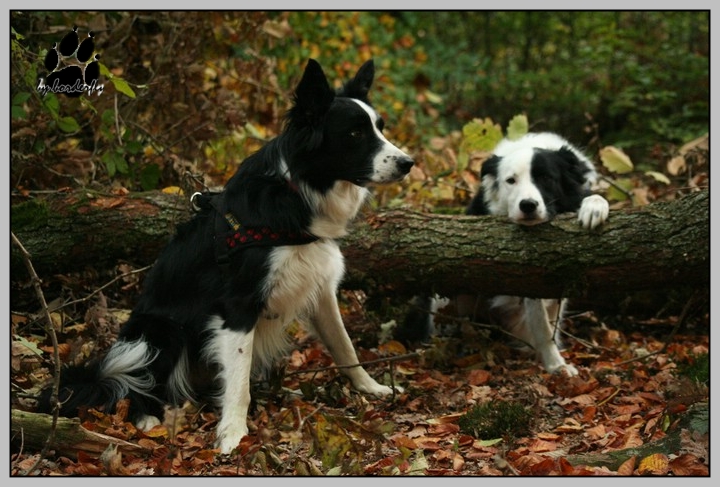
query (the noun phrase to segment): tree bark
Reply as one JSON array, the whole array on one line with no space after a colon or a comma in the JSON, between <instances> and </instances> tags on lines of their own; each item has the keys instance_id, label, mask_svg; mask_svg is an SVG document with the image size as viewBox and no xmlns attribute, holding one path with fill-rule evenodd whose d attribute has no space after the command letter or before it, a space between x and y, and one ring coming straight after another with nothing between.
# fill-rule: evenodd
<instances>
[{"instance_id":1,"label":"tree bark","mask_svg":"<svg viewBox=\"0 0 720 487\"><path fill-rule=\"evenodd\" d=\"M609 221L600 229L592 231L581 229L572 215L562 215L546 224L526 228L493 216L446 216L398 210L365 214L353 223L350 234L339 241L348 267L343 287L406 295L431 291L446 295L462 293L503 294L553 298L619 295L640 290L709 287L709 192L705 189L671 202L654 203L643 207L611 212ZM172 234L176 225L192 215L186 198L156 193L112 196L75 192L22 202L12 207L12 230L31 254L33 263L40 276L79 270L85 267L108 268L123 260L139 265L150 265ZM25 280L23 266L13 247L11 265L13 280Z\"/></svg>"}]
</instances>

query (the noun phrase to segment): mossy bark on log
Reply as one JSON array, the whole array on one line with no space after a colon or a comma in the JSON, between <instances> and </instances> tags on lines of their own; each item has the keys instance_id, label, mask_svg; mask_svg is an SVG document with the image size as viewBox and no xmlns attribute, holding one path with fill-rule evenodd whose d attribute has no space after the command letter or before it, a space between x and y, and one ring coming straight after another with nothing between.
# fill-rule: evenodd
<instances>
[{"instance_id":1,"label":"mossy bark on log","mask_svg":"<svg viewBox=\"0 0 720 487\"><path fill-rule=\"evenodd\" d=\"M688 194L676 201L656 203L633 209L612 211L608 223L593 232L582 229L572 215L562 215L548 223L526 228L493 216L451 216L402 211L366 212L351 224L351 233L339 241L345 258L347 271L343 287L391 292L401 295L432 291L447 295L458 293L504 294L551 298L619 295L645 289L666 289L709 286L709 190ZM80 270L86 267L111 267L124 259L141 266L152 263L174 232L177 223L187 220L192 213L186 197L155 193L109 196L93 195L79 191L25 202L12 206L11 229L31 254L33 264L40 276ZM17 251L12 249L11 276L23 276L24 270Z\"/></svg>"}]
</instances>

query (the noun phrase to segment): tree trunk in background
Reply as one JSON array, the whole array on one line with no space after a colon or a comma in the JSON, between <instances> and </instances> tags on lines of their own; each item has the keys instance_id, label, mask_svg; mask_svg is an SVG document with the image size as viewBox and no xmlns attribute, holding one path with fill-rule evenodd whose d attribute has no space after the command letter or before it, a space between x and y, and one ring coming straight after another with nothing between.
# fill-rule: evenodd
<instances>
[{"instance_id":1,"label":"tree trunk in background","mask_svg":"<svg viewBox=\"0 0 720 487\"><path fill-rule=\"evenodd\" d=\"M490 216L445 216L403 211L368 213L353 223L351 233L339 241L346 260L347 272L343 287L404 295L430 291L446 295L463 292L519 295L531 297L572 297L613 296L645 289L709 287L709 191L699 191L672 202L656 203L634 209L613 211L607 224L599 230L587 231L578 226L574 216L564 215L547 224L524 227ZM33 264L40 277L87 268L109 268L124 260L139 266L151 264L171 236L177 223L184 221L192 214L186 198L156 193L109 197L79 192L60 193L14 205L12 209L12 230L31 254ZM11 259L12 280L21 281L27 277L17 249L13 248Z\"/></svg>"}]
</instances>

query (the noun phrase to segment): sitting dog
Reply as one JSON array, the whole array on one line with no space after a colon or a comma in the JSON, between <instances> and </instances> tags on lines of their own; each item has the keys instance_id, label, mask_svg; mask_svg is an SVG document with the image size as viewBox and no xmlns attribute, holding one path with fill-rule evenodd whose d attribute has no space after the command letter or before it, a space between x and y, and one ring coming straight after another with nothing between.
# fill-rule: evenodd
<instances>
[{"instance_id":1,"label":"sitting dog","mask_svg":"<svg viewBox=\"0 0 720 487\"><path fill-rule=\"evenodd\" d=\"M111 350L96 363L62 369L59 403L61 415L76 416L80 407L103 407L109 413L119 399L130 398L130 419L145 431L159 423L165 403L182 404L186 399L197 400L209 382L221 413L216 432L216 444L222 454L229 454L247 433L251 374L269 366L288 349L286 326L296 318L317 333L338 366L358 365L358 358L345 328L335 294L344 272L344 260L335 239L346 234L348 225L369 196L368 184L400 181L414 165L413 159L382 136L383 120L367 100L374 77L373 60L364 63L353 78L337 91L332 89L319 63L310 59L295 92L282 133L244 161L221 193L200 195L194 202L200 209L189 222L182 224L147 276L139 299ZM356 390L380 397L394 394L390 387L377 383L360 365L342 368ZM38 409L52 411L49 390L45 390Z\"/></svg>"},{"instance_id":2,"label":"sitting dog","mask_svg":"<svg viewBox=\"0 0 720 487\"><path fill-rule=\"evenodd\" d=\"M520 225L534 225L549 221L560 213L577 212L579 224L588 229L595 229L608 219L609 203L600 195L592 194L590 187L597 177L592 163L582 152L558 135L551 133L530 133L516 140L503 139L496 147L491 157L484 162L481 169L481 186L465 212L470 215L495 215L505 217ZM556 328L562 323L566 300L538 299L502 295L480 300L483 305L478 308L478 297L461 296L452 300L458 315L472 317L485 316L534 349L546 370L551 373L563 373L573 377L578 374L577 368L565 361L558 349L560 341ZM402 325L396 329L394 337L407 343L409 338L420 342L433 334L434 323L431 311L439 307L436 303L437 297L417 297L413 298L414 310L410 311Z\"/></svg>"}]
</instances>

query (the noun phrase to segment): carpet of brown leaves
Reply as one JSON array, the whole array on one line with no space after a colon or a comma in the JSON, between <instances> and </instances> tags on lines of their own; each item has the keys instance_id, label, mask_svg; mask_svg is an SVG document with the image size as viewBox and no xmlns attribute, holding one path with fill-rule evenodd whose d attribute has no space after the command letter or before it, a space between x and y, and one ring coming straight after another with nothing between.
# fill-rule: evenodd
<instances>
[{"instance_id":1,"label":"carpet of brown leaves","mask_svg":"<svg viewBox=\"0 0 720 487\"><path fill-rule=\"evenodd\" d=\"M39 448L25 445L14 435L10 475L29 475L266 476L286 475L461 476L636 476L640 475L709 476L709 430L690 426L687 420L698 407L707 411L708 387L681 374L682 369L709 350L708 323L702 320L673 334L673 319L628 324L623 330L608 328L587 313L569 320L569 329L578 336L567 340L566 359L579 366L581 376L573 378L549 375L530 357L489 338L481 331L466 331L462 340L439 338L422 349L408 351L398 342L385 341L377 347L377 326L369 322L356 293L347 293L343 310L349 330L358 338L359 355L369 371L381 381L405 388L391 400L370 399L352 391L320 344L298 328L294 332L297 348L290 354L281 374L254 384L254 404L249 421L251 430L231 456L220 456L213 447L216 413L207 406L168 409L164 423L143 434L125 420L125 407L110 415L91 410L81 425L86 429L138 444L141 453L108 448L102 455L51 451L37 466ZM515 402L532 412L531 429L521 435L509 434L499 438L482 438L460 428L459 419L476 404ZM48 372L47 364L22 350L29 344L13 343L13 384L26 387ZM81 353L90 332L79 323L61 333L61 347L68 353ZM110 315L97 307L87 313L95 339L113 331L98 329L98 324L107 324ZM16 399L15 407L31 409L31 401ZM374 335L376 346L363 346L363 338Z\"/></svg>"}]
</instances>

